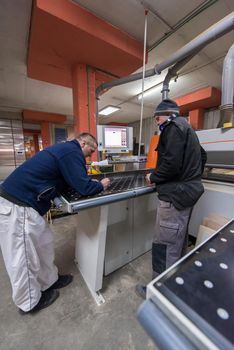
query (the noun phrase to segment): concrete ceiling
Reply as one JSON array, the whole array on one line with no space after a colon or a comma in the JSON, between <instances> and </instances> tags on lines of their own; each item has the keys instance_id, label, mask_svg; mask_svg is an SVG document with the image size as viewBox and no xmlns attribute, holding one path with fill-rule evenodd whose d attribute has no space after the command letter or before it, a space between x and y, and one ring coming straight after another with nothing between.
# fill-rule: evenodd
<instances>
[{"instance_id":1,"label":"concrete ceiling","mask_svg":"<svg viewBox=\"0 0 234 350\"><path fill-rule=\"evenodd\" d=\"M152 0L148 1L132 0L72 0L72 2L84 7L97 16L126 32L138 40L143 42L144 34L145 9L148 10L147 20L148 24L147 37L148 61L146 69L152 68L190 41L213 24L223 18L234 10L234 0L210 0L206 1L196 0ZM26 65L30 27L32 0L0 0L0 41L1 45L0 60L0 110L5 111L18 112L26 109L64 114L71 116L73 113L71 89L28 78ZM171 90L170 97L175 98L203 87L212 86L221 89L222 66L224 58L229 48L233 43L234 36L232 31L209 45L198 54L185 66L180 70L177 82L170 85ZM110 104L122 107L119 111L107 117L100 117L100 123L117 122L131 122L139 120L141 104L137 97L142 88L142 82L138 81L116 87L111 89L101 97L100 108ZM144 89L148 89L155 85L159 86L156 91L144 99L144 117L151 117L155 106L161 99L161 84L167 70L160 75L145 79Z\"/></svg>"}]
</instances>

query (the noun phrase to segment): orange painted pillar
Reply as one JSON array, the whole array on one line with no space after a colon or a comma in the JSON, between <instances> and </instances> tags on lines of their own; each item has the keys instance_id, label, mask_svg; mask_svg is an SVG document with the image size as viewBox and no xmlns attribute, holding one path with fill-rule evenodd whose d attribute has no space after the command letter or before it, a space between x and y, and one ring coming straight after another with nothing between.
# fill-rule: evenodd
<instances>
[{"instance_id":1,"label":"orange painted pillar","mask_svg":"<svg viewBox=\"0 0 234 350\"><path fill-rule=\"evenodd\" d=\"M47 122L43 121L42 123L41 121L41 131L42 143L43 149L44 149L49 146L51 145L51 141L50 132L49 122Z\"/></svg>"},{"instance_id":2,"label":"orange painted pillar","mask_svg":"<svg viewBox=\"0 0 234 350\"><path fill-rule=\"evenodd\" d=\"M73 107L75 127L75 132L76 136L82 132L89 132L95 136L96 136L96 108L95 85L95 72L90 68L83 64L77 64L72 72L73 94Z\"/></svg>"},{"instance_id":3,"label":"orange painted pillar","mask_svg":"<svg viewBox=\"0 0 234 350\"><path fill-rule=\"evenodd\" d=\"M35 134L33 136L34 150L35 154L39 152L39 149L38 136L39 135Z\"/></svg>"},{"instance_id":4,"label":"orange painted pillar","mask_svg":"<svg viewBox=\"0 0 234 350\"><path fill-rule=\"evenodd\" d=\"M73 102L74 124L74 133L76 138L81 132L88 132L96 137L96 107L95 84L95 73L92 68L88 67L84 64L77 64L74 68L72 72L73 96ZM92 159L95 160L97 159L97 155L93 155Z\"/></svg>"},{"instance_id":5,"label":"orange painted pillar","mask_svg":"<svg viewBox=\"0 0 234 350\"><path fill-rule=\"evenodd\" d=\"M72 73L73 95L73 108L74 120L74 124L75 138L82 132L89 132L89 127L88 104L88 81L87 76L86 65L82 64L77 64L75 68L73 69Z\"/></svg>"},{"instance_id":6,"label":"orange painted pillar","mask_svg":"<svg viewBox=\"0 0 234 350\"><path fill-rule=\"evenodd\" d=\"M198 130L203 128L204 108L199 108L189 111L189 121L191 125L194 130Z\"/></svg>"},{"instance_id":7,"label":"orange painted pillar","mask_svg":"<svg viewBox=\"0 0 234 350\"><path fill-rule=\"evenodd\" d=\"M89 89L89 106L88 113L89 111L90 129L90 133L96 137L97 133L97 128L96 109L96 86L95 82L96 82L95 76L95 72L92 68L88 68L88 79L89 85L88 83Z\"/></svg>"}]
</instances>

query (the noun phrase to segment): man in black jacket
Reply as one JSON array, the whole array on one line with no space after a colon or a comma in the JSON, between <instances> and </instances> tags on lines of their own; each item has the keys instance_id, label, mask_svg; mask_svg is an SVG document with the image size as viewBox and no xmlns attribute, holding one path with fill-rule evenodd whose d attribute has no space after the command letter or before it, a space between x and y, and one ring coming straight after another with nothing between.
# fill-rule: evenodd
<instances>
[{"instance_id":1,"label":"man in black jacket","mask_svg":"<svg viewBox=\"0 0 234 350\"><path fill-rule=\"evenodd\" d=\"M148 183L155 183L158 194L159 204L157 211L156 227L156 231L152 247L152 260L153 278L160 274L184 255L186 251L188 240L188 227L189 221L193 207L204 191L201 178L206 160L206 153L200 145L196 134L185 118L179 116L179 108L173 100L165 99L157 107L154 116L161 132L159 143L157 148L158 154L158 160L156 168L153 172L146 175L146 179ZM136 288L137 293L144 297L146 293L146 287L138 284Z\"/></svg>"}]
</instances>

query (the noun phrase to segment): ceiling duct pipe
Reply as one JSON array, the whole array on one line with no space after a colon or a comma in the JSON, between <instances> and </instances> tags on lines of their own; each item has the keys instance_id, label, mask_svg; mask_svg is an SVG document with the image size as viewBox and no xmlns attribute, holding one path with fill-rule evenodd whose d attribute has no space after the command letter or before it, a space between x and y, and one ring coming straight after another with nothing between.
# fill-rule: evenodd
<instances>
[{"instance_id":1,"label":"ceiling duct pipe","mask_svg":"<svg viewBox=\"0 0 234 350\"><path fill-rule=\"evenodd\" d=\"M191 55L194 55L200 51L204 47L213 41L217 39L227 33L234 28L234 11L232 13L225 17L221 20L209 28L173 54L167 59L160 64L156 65L155 68L156 73L160 74L164 69L181 60Z\"/></svg>"},{"instance_id":2,"label":"ceiling duct pipe","mask_svg":"<svg viewBox=\"0 0 234 350\"><path fill-rule=\"evenodd\" d=\"M162 94L162 100L167 99L168 99L169 91L170 91L169 86L170 80L175 77L177 77L177 72L189 61L190 61L195 54L192 55L176 63L173 67L169 69L167 74L163 82L163 87L161 92Z\"/></svg>"},{"instance_id":3,"label":"ceiling duct pipe","mask_svg":"<svg viewBox=\"0 0 234 350\"><path fill-rule=\"evenodd\" d=\"M234 11L215 24L199 35L190 42L170 56L170 57L161 63L156 65L153 69L145 70L145 78L155 75L155 74L159 74L165 69L189 56L193 57L192 56L199 52L202 48L230 31L234 28ZM101 84L96 90L97 98L102 91L110 88L116 86L142 79L142 72L135 74L109 82Z\"/></svg>"},{"instance_id":4,"label":"ceiling duct pipe","mask_svg":"<svg viewBox=\"0 0 234 350\"><path fill-rule=\"evenodd\" d=\"M233 127L234 123L234 117L233 113L234 103L233 105L234 99L234 43L230 48L224 60L223 66L222 83L222 96L220 109L221 111L221 116L220 121L218 127L222 127L224 123L228 122L233 124L232 125Z\"/></svg>"}]
</instances>

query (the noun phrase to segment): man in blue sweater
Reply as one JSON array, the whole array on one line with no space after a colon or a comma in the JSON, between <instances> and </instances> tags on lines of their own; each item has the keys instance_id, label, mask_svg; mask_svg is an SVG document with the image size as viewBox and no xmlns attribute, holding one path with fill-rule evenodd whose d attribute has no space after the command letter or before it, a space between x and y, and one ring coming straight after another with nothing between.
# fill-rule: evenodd
<instances>
[{"instance_id":1,"label":"man in blue sweater","mask_svg":"<svg viewBox=\"0 0 234 350\"><path fill-rule=\"evenodd\" d=\"M111 182L107 177L99 182L91 179L87 174L85 158L90 157L97 148L97 141L90 133L83 133L76 139L48 147L25 162L11 173L0 186L0 244L5 264L10 280L12 288L12 298L22 314L36 312L52 304L59 296L57 289L64 287L72 282L72 275L58 275L58 270L54 263L54 253L53 234L49 226L42 216L50 209L52 200L68 187L72 187L83 196L96 194L106 189Z\"/></svg>"}]
</instances>

